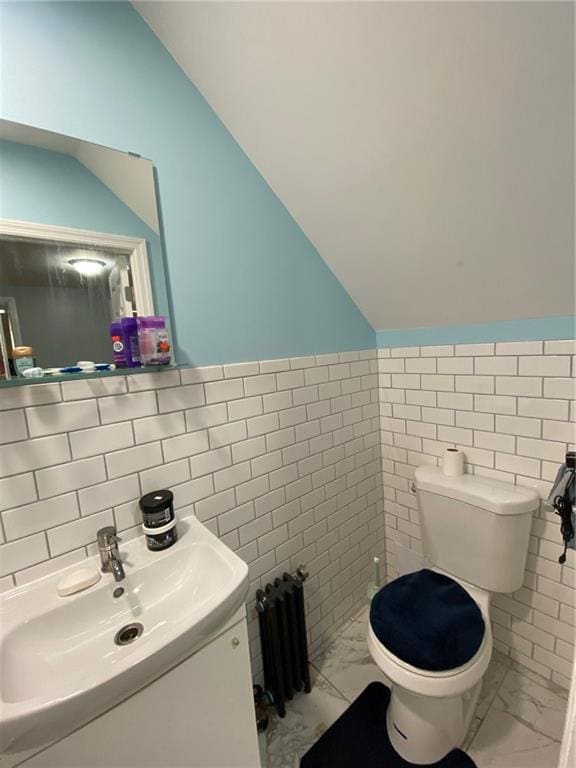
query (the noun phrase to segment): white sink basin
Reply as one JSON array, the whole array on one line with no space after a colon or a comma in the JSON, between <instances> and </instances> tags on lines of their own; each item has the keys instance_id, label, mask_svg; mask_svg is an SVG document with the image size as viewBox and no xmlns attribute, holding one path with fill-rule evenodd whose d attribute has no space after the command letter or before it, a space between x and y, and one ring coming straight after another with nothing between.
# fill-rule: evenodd
<instances>
[{"instance_id":1,"label":"white sink basin","mask_svg":"<svg viewBox=\"0 0 576 768\"><path fill-rule=\"evenodd\" d=\"M0 609L0 752L7 754L36 749L63 737L134 693L190 655L230 618L245 600L248 588L248 567L242 561L195 518L191 517L178 523L179 541L168 550L159 553L149 552L142 538L120 547L125 563L126 578L118 585L108 573L94 587L69 597L59 597L55 588L63 572L13 590L1 598ZM141 635L129 645L119 646L114 641L117 631L134 621L144 626ZM112 593L117 586L124 586L125 593L116 599ZM94 558L90 563L98 568L99 562Z\"/></svg>"}]
</instances>

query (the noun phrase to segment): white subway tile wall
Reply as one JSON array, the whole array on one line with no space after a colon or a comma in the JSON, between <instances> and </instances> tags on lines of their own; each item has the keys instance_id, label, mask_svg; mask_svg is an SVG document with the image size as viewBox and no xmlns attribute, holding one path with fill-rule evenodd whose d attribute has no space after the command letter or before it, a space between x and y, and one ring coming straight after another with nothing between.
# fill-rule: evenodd
<instances>
[{"instance_id":1,"label":"white subway tile wall","mask_svg":"<svg viewBox=\"0 0 576 768\"><path fill-rule=\"evenodd\" d=\"M524 342L382 349L378 351L387 578L396 578L395 543L421 553L422 549L418 507L410 486L416 466L423 464L439 465L445 447L459 447L467 456L467 472L535 488L545 498L564 455L576 442L575 406L570 404L576 400L576 343L572 341ZM568 688L574 651L575 628L573 611L576 597L576 552L569 550L566 565L560 566L557 560L562 551L559 518L543 503L534 519L524 586L513 595L494 595L492 604L495 647L539 673Z\"/></svg>"},{"instance_id":2,"label":"white subway tile wall","mask_svg":"<svg viewBox=\"0 0 576 768\"><path fill-rule=\"evenodd\" d=\"M311 573L307 586L308 627L313 654L363 602L373 554L385 555L388 579L396 576L394 542L421 552L418 508L409 486L416 465L439 463L445 447L458 446L467 454L467 471L536 488L545 497L566 450L576 444L576 345L570 340L383 349L201 368L9 389L0 393L0 587L5 590L66 567L93 553L96 528L113 521L127 538L139 535L138 496L160 486L172 488L182 513L194 513L250 564L251 584L248 607L254 677L262 671L253 594L258 586L304 562ZM495 647L562 685L567 685L574 649L575 553L571 550L563 568L557 562L561 548L558 518L543 505L534 521L524 587L515 594L493 597Z\"/></svg>"},{"instance_id":3,"label":"white subway tile wall","mask_svg":"<svg viewBox=\"0 0 576 768\"><path fill-rule=\"evenodd\" d=\"M173 489L178 512L197 515L249 564L251 580L248 609L254 677L259 678L261 667L257 619L254 603L255 589L303 562L311 574L306 584L308 629L312 654L321 647L365 601L372 557L385 552L377 361L376 350L170 371L5 389L0 391L0 587L5 590L42 577L93 554L97 528L114 522L125 539L140 535L138 497L160 486Z\"/></svg>"}]
</instances>

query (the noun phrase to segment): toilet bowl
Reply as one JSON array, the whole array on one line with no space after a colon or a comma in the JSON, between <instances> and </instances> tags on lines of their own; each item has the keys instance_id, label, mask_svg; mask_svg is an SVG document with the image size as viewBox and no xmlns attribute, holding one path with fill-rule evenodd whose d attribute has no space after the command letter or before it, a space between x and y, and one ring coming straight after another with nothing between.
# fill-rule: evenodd
<instances>
[{"instance_id":1,"label":"toilet bowl","mask_svg":"<svg viewBox=\"0 0 576 768\"><path fill-rule=\"evenodd\" d=\"M395 580L386 586L373 598L368 633L368 645L375 662L391 682L391 699L385 716L389 740L401 758L416 764L434 763L462 744L471 722L481 689L482 678L489 664L493 645L489 611L491 592L513 592L522 585L527 554L532 514L540 502L536 491L469 475L446 477L437 467L419 467L415 473L415 485L420 511L424 554L431 567Z\"/></svg>"},{"instance_id":2,"label":"toilet bowl","mask_svg":"<svg viewBox=\"0 0 576 768\"><path fill-rule=\"evenodd\" d=\"M368 647L376 663L391 682L391 698L386 717L386 725L390 741L399 755L409 762L420 764L428 764L439 760L454 748L460 746L469 728L481 689L482 678L489 664L492 652L492 635L489 617L489 594L458 581L478 606L484 619L484 632L479 649L469 661L457 667L440 671L432 671L412 665L393 653L379 640L370 622L368 630Z\"/></svg>"}]
</instances>

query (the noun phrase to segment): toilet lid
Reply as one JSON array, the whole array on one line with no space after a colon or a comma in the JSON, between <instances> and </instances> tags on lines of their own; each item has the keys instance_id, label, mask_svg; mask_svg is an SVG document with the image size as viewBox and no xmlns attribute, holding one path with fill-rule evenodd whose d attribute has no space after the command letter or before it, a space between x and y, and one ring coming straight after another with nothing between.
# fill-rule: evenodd
<instances>
[{"instance_id":1,"label":"toilet lid","mask_svg":"<svg viewBox=\"0 0 576 768\"><path fill-rule=\"evenodd\" d=\"M380 642L393 654L403 661L419 669L439 672L457 668L467 663L479 651L485 632L485 623L478 605L460 584L447 576L427 569L400 577L384 587L373 597L370 610L370 622L374 633Z\"/></svg>"}]
</instances>

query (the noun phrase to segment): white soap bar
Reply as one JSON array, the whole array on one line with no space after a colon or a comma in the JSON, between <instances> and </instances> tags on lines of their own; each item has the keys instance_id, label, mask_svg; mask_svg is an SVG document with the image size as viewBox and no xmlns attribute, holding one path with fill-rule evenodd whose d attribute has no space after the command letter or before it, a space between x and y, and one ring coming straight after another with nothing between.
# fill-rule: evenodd
<instances>
[{"instance_id":1,"label":"white soap bar","mask_svg":"<svg viewBox=\"0 0 576 768\"><path fill-rule=\"evenodd\" d=\"M101 577L100 571L90 568L80 568L70 573L66 574L60 581L57 586L58 595L63 597L71 595L88 588L99 581Z\"/></svg>"}]
</instances>

